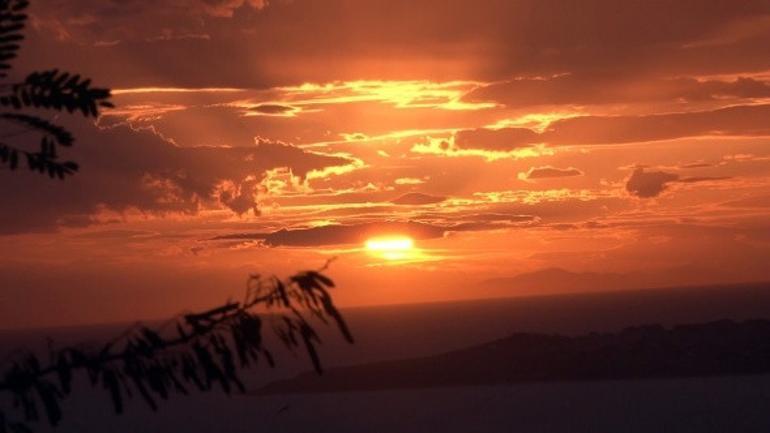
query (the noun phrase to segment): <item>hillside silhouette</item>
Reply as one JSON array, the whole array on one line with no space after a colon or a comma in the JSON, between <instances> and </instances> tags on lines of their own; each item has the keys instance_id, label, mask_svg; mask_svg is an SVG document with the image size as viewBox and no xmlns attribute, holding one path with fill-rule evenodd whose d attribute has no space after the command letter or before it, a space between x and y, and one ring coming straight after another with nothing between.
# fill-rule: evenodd
<instances>
[{"instance_id":1,"label":"hillside silhouette","mask_svg":"<svg viewBox=\"0 0 770 433\"><path fill-rule=\"evenodd\" d=\"M742 322L723 320L707 323L683 325L668 328L658 325L649 325L627 328L617 333L592 333L575 337L540 333L519 333L481 345L433 356L329 369L323 377L305 373L293 379L271 383L259 390L259 394L323 392L506 384L545 381L583 381L741 375L770 373L770 320L753 320Z\"/></svg>"}]
</instances>

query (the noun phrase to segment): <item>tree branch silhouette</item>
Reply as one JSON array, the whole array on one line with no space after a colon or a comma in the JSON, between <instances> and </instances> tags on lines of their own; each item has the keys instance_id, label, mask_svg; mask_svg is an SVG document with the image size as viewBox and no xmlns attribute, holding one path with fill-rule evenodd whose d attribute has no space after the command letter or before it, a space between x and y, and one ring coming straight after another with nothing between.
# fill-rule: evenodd
<instances>
[{"instance_id":1,"label":"tree branch silhouette","mask_svg":"<svg viewBox=\"0 0 770 433\"><path fill-rule=\"evenodd\" d=\"M79 75L52 69L47 71L31 72L21 83L0 83L0 108L7 110L0 113L0 120L23 127L22 132L0 135L0 165L15 171L23 158L29 170L61 179L76 173L80 167L75 162L60 160L57 146L70 147L74 144L74 137L64 128L32 114L25 114L24 110L53 110L58 112L79 113L86 117L98 117L101 109L114 107L110 100L110 89L93 87L90 80ZM28 0L0 0L0 79L7 78L12 67L12 60L16 58L24 37L23 32L28 17L25 12L29 5ZM38 140L25 140L18 144L8 141L31 132L38 134ZM38 150L32 150L37 144Z\"/></svg>"},{"instance_id":2,"label":"tree branch silhouette","mask_svg":"<svg viewBox=\"0 0 770 433\"><path fill-rule=\"evenodd\" d=\"M285 346L293 351L301 347L306 351L316 372L321 374L323 370L316 346L321 340L308 319L315 317L325 323L335 325L347 342L353 343L353 337L343 317L334 305L328 290L334 286L333 281L323 274L322 270L301 272L283 281L275 277L265 278L254 274L248 280L246 293L240 302L229 302L207 311L182 315L171 322L176 325L172 335L164 335L165 326L155 330L140 326L93 350L70 347L48 351L48 365L43 364L37 355L31 352L18 356L0 380L0 391L11 393L17 406L23 413L23 421L10 421L0 410L0 432L20 433L30 431L27 423L39 420L41 403L48 422L55 427L62 418L60 402L71 393L73 377L76 372L85 373L92 386L102 386L110 396L115 412L119 414L124 411L124 400L137 393L153 411L158 409L157 399L166 399L173 393L188 394L191 387L200 391L210 391L216 385L229 395L233 390L246 391L237 370L256 365L261 356L270 367L274 365L273 355L265 345L262 331L266 317L274 332ZM261 308L264 315L254 311Z\"/></svg>"}]
</instances>

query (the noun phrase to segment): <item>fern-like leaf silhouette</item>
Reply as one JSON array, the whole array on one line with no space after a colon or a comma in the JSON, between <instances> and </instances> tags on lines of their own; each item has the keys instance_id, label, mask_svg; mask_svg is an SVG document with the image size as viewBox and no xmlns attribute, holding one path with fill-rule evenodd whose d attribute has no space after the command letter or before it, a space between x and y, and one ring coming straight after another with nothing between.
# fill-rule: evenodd
<instances>
[{"instance_id":1,"label":"fern-like leaf silhouette","mask_svg":"<svg viewBox=\"0 0 770 433\"><path fill-rule=\"evenodd\" d=\"M21 83L0 83L0 109L6 110L0 114L4 134L0 135L0 165L15 171L24 160L28 169L55 178L63 179L76 173L79 168L78 163L60 159L58 146L71 147L75 140L71 133L64 128L36 114L41 110L63 111L72 114L78 113L86 117L98 117L102 108L112 108L110 89L93 86L90 79L56 69L29 73ZM26 10L30 3L26 0L0 0L0 79L7 78L20 49L27 17ZM24 110L35 110L35 114L25 113Z\"/></svg>"}]
</instances>

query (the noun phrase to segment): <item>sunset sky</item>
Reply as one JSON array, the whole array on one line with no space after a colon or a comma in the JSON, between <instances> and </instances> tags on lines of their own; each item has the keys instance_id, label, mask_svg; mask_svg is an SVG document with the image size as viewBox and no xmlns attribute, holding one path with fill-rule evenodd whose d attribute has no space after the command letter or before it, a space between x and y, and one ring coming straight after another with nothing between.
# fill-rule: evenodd
<instances>
[{"instance_id":1,"label":"sunset sky","mask_svg":"<svg viewBox=\"0 0 770 433\"><path fill-rule=\"evenodd\" d=\"M80 73L113 90L115 106L95 122L67 116L50 116L71 129L78 140L65 156L81 165L79 174L60 183L33 173L0 171L0 258L0 328L160 318L241 295L248 273L279 274L319 267L336 256L329 273L339 285L334 298L342 306L438 301L525 294L522 288L490 285L488 280L527 274L552 278L552 268L627 281L622 288L769 280L770 271L770 1L324 0L35 0L17 73L54 67ZM567 272L549 283L553 292L572 291Z\"/></svg>"}]
</instances>

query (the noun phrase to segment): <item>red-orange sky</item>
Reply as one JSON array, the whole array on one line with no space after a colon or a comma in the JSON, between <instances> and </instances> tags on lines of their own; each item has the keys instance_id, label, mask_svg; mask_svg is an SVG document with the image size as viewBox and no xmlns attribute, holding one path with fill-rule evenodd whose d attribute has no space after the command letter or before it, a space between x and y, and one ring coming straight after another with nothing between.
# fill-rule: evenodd
<instances>
[{"instance_id":1,"label":"red-orange sky","mask_svg":"<svg viewBox=\"0 0 770 433\"><path fill-rule=\"evenodd\" d=\"M615 283L616 288L768 280L770 271L770 1L324 0L35 0L19 71L56 67L80 72L114 91L116 107L94 123L60 117L79 140L66 156L81 164L81 173L61 183L33 174L0 172L3 205L0 209L0 328L161 317L240 295L248 272L285 274L322 265L329 257L338 257L329 274L341 285L334 298L343 306L518 295L530 286L491 284L487 282L558 267L568 272L538 272L525 281L545 279L551 292L579 290L571 277ZM415 248L393 256L365 250L366 240L383 235L410 236Z\"/></svg>"}]
</instances>

